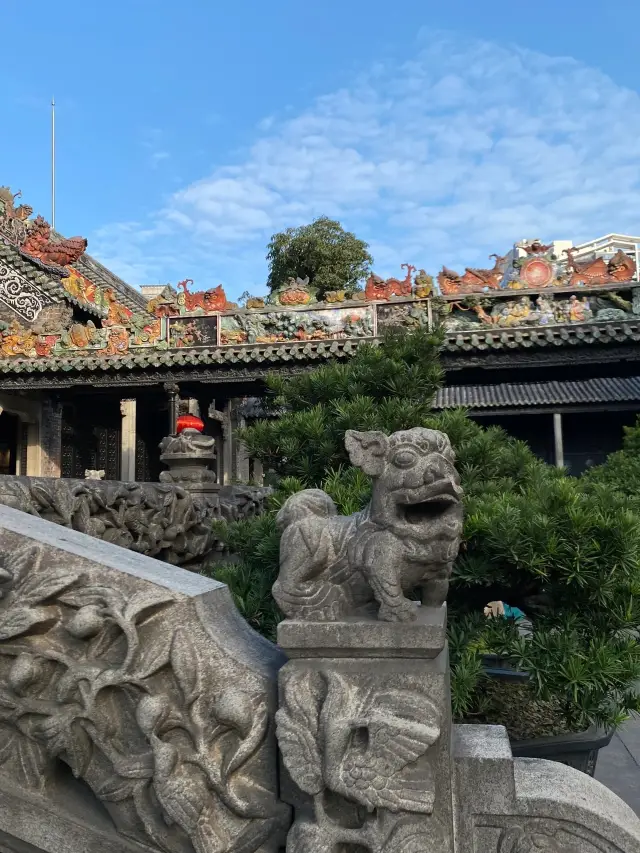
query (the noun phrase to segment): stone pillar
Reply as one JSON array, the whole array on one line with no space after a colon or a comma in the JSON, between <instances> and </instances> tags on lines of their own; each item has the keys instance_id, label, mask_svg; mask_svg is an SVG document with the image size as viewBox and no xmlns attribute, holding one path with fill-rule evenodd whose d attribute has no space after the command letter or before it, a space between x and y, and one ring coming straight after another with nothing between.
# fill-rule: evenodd
<instances>
[{"instance_id":1,"label":"stone pillar","mask_svg":"<svg viewBox=\"0 0 640 853\"><path fill-rule=\"evenodd\" d=\"M264 474L263 465L261 461L257 459L253 459L253 467L252 482L258 486L262 486L264 482Z\"/></svg>"},{"instance_id":2,"label":"stone pillar","mask_svg":"<svg viewBox=\"0 0 640 853\"><path fill-rule=\"evenodd\" d=\"M564 467L563 431L562 418L562 414L556 411L553 415L554 447L554 457L555 465L560 468Z\"/></svg>"},{"instance_id":3,"label":"stone pillar","mask_svg":"<svg viewBox=\"0 0 640 853\"><path fill-rule=\"evenodd\" d=\"M135 399L125 399L120 401L120 409L122 417L121 432L121 480L125 482L135 482L136 476L136 410L137 408Z\"/></svg>"},{"instance_id":4,"label":"stone pillar","mask_svg":"<svg viewBox=\"0 0 640 853\"><path fill-rule=\"evenodd\" d=\"M41 454L41 475L47 477L61 477L62 423L62 405L60 401L50 398L43 401L42 406L42 414L40 438Z\"/></svg>"},{"instance_id":5,"label":"stone pillar","mask_svg":"<svg viewBox=\"0 0 640 853\"><path fill-rule=\"evenodd\" d=\"M41 473L41 457L40 434L40 424L37 422L25 424L26 428L27 452L27 465L26 476L39 476Z\"/></svg>"},{"instance_id":6,"label":"stone pillar","mask_svg":"<svg viewBox=\"0 0 640 853\"><path fill-rule=\"evenodd\" d=\"M250 460L246 445L239 439L236 443L236 480L241 483L248 484L250 480ZM244 429L246 425L245 417L239 416L237 424L239 429Z\"/></svg>"},{"instance_id":7,"label":"stone pillar","mask_svg":"<svg viewBox=\"0 0 640 853\"><path fill-rule=\"evenodd\" d=\"M223 479L222 481L224 485L231 485L233 478L233 438L232 415L232 400L227 400L224 405L222 425L223 435L222 439L223 451Z\"/></svg>"},{"instance_id":8,"label":"stone pillar","mask_svg":"<svg viewBox=\"0 0 640 853\"><path fill-rule=\"evenodd\" d=\"M170 435L175 435L177 428L177 421L179 414L180 390L178 385L173 383L164 383L164 389L168 395L169 401L169 407L168 430Z\"/></svg>"},{"instance_id":9,"label":"stone pillar","mask_svg":"<svg viewBox=\"0 0 640 853\"><path fill-rule=\"evenodd\" d=\"M433 853L453 853L453 817L451 771L451 730L446 631L446 605L439 608L421 607L417 621L405 624L372 620L323 622L285 620L278 626L278 644L291 659L280 672L280 709L276 720L281 753L288 773L282 782L281 797L296 808L296 819L287 848L294 853L314 850L429 851ZM305 731L307 742L316 742L304 752L294 733L303 733L308 720L321 722ZM379 762L367 762L366 751L373 757L377 749Z\"/></svg>"}]
</instances>

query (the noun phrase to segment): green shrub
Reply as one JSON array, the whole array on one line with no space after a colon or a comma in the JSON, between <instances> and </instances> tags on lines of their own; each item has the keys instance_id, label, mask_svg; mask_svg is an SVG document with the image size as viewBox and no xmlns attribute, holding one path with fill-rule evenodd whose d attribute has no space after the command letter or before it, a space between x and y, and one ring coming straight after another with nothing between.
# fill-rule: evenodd
<instances>
[{"instance_id":1,"label":"green shrub","mask_svg":"<svg viewBox=\"0 0 640 853\"><path fill-rule=\"evenodd\" d=\"M268 405L281 416L260 421L242 435L251 453L280 479L270 510L261 518L228 526L224 535L238 562L215 571L215 576L228 583L243 614L253 626L273 640L279 616L269 593L278 571L278 537L274 516L285 497L301 488L320 486L330 493L342 513L349 514L365 506L371 492L367 477L350 465L343 444L346 429L393 431L423 425L445 431L452 441L466 494L466 518L462 546L453 576L450 597L450 637L453 711L456 718L508 723L509 711L517 710L518 719L510 727L513 734L542 735L553 729L581 730L593 723L615 727L640 706L633 686L640 678L640 648L635 634L640 624L640 517L631 488L610 486L628 462L612 459L607 474L595 469L583 483L536 459L528 447L496 428L483 429L462 411L433 412L432 399L442 380L439 334L420 329L410 333L386 335L380 346L364 345L350 361L330 363L300 376L270 378ZM499 654L512 665L529 673L530 681L517 692L503 684L487 684L481 656L488 652ZM523 638L512 621L485 619L482 608L491 600L502 600L521 608L533 620L533 635ZM640 431L627 437L627 455L640 447ZM529 720L522 720L522 706L530 708ZM640 495L640 460L637 491Z\"/></svg>"}]
</instances>

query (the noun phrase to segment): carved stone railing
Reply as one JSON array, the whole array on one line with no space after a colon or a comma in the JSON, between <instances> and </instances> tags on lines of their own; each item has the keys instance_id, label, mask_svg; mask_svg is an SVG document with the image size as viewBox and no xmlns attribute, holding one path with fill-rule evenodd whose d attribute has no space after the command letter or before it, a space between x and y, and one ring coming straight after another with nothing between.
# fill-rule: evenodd
<instances>
[{"instance_id":1,"label":"carved stone railing","mask_svg":"<svg viewBox=\"0 0 640 853\"><path fill-rule=\"evenodd\" d=\"M0 850L15 853L283 853L307 853L640 853L640 820L616 796L584 773L550 762L514 759L503 727L451 725L445 599L462 527L462 494L448 437L433 430L416 429L393 434L349 432L346 441L351 461L374 479L371 505L359 514L341 518L329 496L320 490L301 491L284 503L277 520L282 533L280 574L273 592L287 617L278 628L281 651L251 631L240 618L224 585L0 505ZM419 588L421 604L408 596ZM279 774L276 736L283 765Z\"/></svg>"},{"instance_id":2,"label":"carved stone railing","mask_svg":"<svg viewBox=\"0 0 640 853\"><path fill-rule=\"evenodd\" d=\"M141 853L148 850L181 853L278 853L290 822L289 808L278 801L276 744L274 734L276 672L283 660L280 652L249 629L236 612L226 586L4 507L0 509L0 849L14 851Z\"/></svg>"},{"instance_id":3,"label":"carved stone railing","mask_svg":"<svg viewBox=\"0 0 640 853\"><path fill-rule=\"evenodd\" d=\"M114 481L60 479L34 477L0 476L0 503L103 540L176 565L196 569L222 548L212 528L212 521L219 519L231 521L252 516L261 511L270 490L247 486L232 486L223 488L213 496L198 498L180 486L167 483L126 483Z\"/></svg>"}]
</instances>

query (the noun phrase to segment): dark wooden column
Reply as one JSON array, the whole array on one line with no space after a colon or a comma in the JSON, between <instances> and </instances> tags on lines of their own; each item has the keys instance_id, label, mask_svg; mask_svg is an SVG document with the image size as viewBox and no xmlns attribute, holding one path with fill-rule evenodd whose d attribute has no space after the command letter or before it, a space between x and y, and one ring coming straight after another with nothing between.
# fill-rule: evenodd
<instances>
[{"instance_id":1,"label":"dark wooden column","mask_svg":"<svg viewBox=\"0 0 640 853\"><path fill-rule=\"evenodd\" d=\"M169 422L168 427L170 435L175 435L177 430L177 421L179 414L180 390L178 384L166 383L164 385L164 389L167 393L169 398Z\"/></svg>"},{"instance_id":2,"label":"dark wooden column","mask_svg":"<svg viewBox=\"0 0 640 853\"><path fill-rule=\"evenodd\" d=\"M43 476L52 477L60 477L62 461L62 404L57 398L49 397L42 402L42 428L40 440L41 444L41 471Z\"/></svg>"}]
</instances>

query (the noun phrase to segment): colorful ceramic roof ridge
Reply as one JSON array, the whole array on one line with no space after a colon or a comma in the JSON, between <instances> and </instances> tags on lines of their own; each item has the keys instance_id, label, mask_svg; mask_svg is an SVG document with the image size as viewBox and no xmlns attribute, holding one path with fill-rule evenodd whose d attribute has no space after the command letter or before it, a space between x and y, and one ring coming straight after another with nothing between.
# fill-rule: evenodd
<instances>
[{"instance_id":1,"label":"colorful ceramic roof ridge","mask_svg":"<svg viewBox=\"0 0 640 853\"><path fill-rule=\"evenodd\" d=\"M3 246L12 248L14 252L3 252L3 258L31 278L30 269L38 270L47 274L47 278L40 281L55 302L61 297L71 303L100 317L106 314L107 308L101 292L110 288L124 305L133 311L146 312L147 302L140 293L86 253L87 242L85 238L78 237L66 238L52 229L40 215L31 221L32 208L23 204L16 206L16 200L21 193L13 194L8 187L0 187L0 242ZM16 256L21 257L25 263L20 264Z\"/></svg>"},{"instance_id":2,"label":"colorful ceramic roof ridge","mask_svg":"<svg viewBox=\"0 0 640 853\"><path fill-rule=\"evenodd\" d=\"M309 279L290 279L267 297L248 296L242 308L228 301L222 285L203 291L192 290L193 281L186 279L175 289L167 286L147 303L144 297L86 254L86 240L80 237L62 238L40 217L30 220L31 208L19 204L8 189L0 187L0 300L20 318L0 323L0 374L82 373L171 367L278 364L350 354L364 341L375 341L386 328L406 328L443 323L446 334L444 352L526 349L639 341L640 329L640 284L635 281L636 261L623 251L610 252L608 257L578 258L569 247L559 259L552 244L525 240L504 256L496 256L493 269L468 269L461 275L443 267L436 284L425 271L403 263L401 276L384 279L371 273L363 291L336 290L325 294L322 302ZM88 321L86 313L61 312L54 306L65 301L96 318Z\"/></svg>"}]
</instances>

